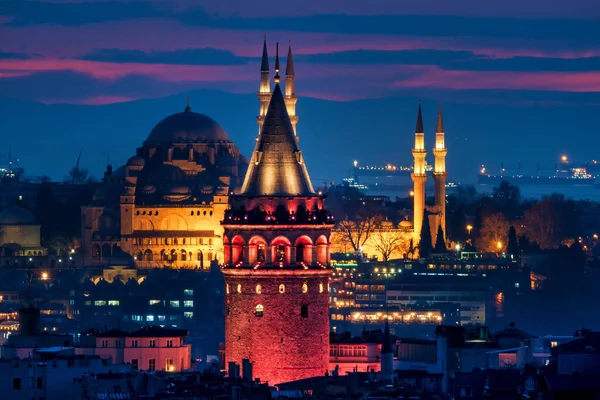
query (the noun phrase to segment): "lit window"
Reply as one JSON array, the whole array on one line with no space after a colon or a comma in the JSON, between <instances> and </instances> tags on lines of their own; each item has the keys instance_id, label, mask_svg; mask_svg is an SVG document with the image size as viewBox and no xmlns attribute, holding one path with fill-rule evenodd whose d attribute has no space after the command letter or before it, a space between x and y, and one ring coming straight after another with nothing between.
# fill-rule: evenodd
<instances>
[{"instance_id":1,"label":"lit window","mask_svg":"<svg viewBox=\"0 0 600 400\"><path fill-rule=\"evenodd\" d=\"M161 303L161 301L159 300L149 300L149 305L153 305Z\"/></svg>"},{"instance_id":2,"label":"lit window","mask_svg":"<svg viewBox=\"0 0 600 400\"><path fill-rule=\"evenodd\" d=\"M177 300L171 300L170 302L170 306L176 308L180 306L180 302Z\"/></svg>"},{"instance_id":3,"label":"lit window","mask_svg":"<svg viewBox=\"0 0 600 400\"><path fill-rule=\"evenodd\" d=\"M279 293L281 294L285 293L285 286L286 285L282 284L280 285L279 286Z\"/></svg>"},{"instance_id":4,"label":"lit window","mask_svg":"<svg viewBox=\"0 0 600 400\"><path fill-rule=\"evenodd\" d=\"M520 286L520 282L519 284L518 282L514 284L515 288L519 288Z\"/></svg>"},{"instance_id":5,"label":"lit window","mask_svg":"<svg viewBox=\"0 0 600 400\"><path fill-rule=\"evenodd\" d=\"M109 300L108 303L109 306L118 306L120 305L120 301L118 300Z\"/></svg>"},{"instance_id":6,"label":"lit window","mask_svg":"<svg viewBox=\"0 0 600 400\"><path fill-rule=\"evenodd\" d=\"M184 300L183 305L185 307L193 307L194 305L194 304L193 300Z\"/></svg>"},{"instance_id":7,"label":"lit window","mask_svg":"<svg viewBox=\"0 0 600 400\"><path fill-rule=\"evenodd\" d=\"M106 301L102 300L96 300L95 302L94 300L94 305L97 306L104 306L106 305Z\"/></svg>"},{"instance_id":8,"label":"lit window","mask_svg":"<svg viewBox=\"0 0 600 400\"><path fill-rule=\"evenodd\" d=\"M194 294L194 290L192 289L184 289L184 295L189 296L193 295Z\"/></svg>"},{"instance_id":9,"label":"lit window","mask_svg":"<svg viewBox=\"0 0 600 400\"><path fill-rule=\"evenodd\" d=\"M131 318L132 321L142 321L143 319L141 315L132 315Z\"/></svg>"},{"instance_id":10,"label":"lit window","mask_svg":"<svg viewBox=\"0 0 600 400\"><path fill-rule=\"evenodd\" d=\"M84 301L84 306L91 306L91 300L87 300L89 301Z\"/></svg>"},{"instance_id":11,"label":"lit window","mask_svg":"<svg viewBox=\"0 0 600 400\"><path fill-rule=\"evenodd\" d=\"M261 294L262 288L261 290L261 285L256 285L256 292L257 294Z\"/></svg>"},{"instance_id":12,"label":"lit window","mask_svg":"<svg viewBox=\"0 0 600 400\"><path fill-rule=\"evenodd\" d=\"M260 318L261 317L262 317L264 312L264 308L263 305L260 304L255 307L255 316Z\"/></svg>"},{"instance_id":13,"label":"lit window","mask_svg":"<svg viewBox=\"0 0 600 400\"><path fill-rule=\"evenodd\" d=\"M551 341L553 342L550 342L550 346L553 347L557 347L558 345L559 344L555 341Z\"/></svg>"},{"instance_id":14,"label":"lit window","mask_svg":"<svg viewBox=\"0 0 600 400\"><path fill-rule=\"evenodd\" d=\"M171 358L167 359L166 360L166 370L169 372L173 372L175 369L173 361L173 359L169 359Z\"/></svg>"},{"instance_id":15,"label":"lit window","mask_svg":"<svg viewBox=\"0 0 600 400\"><path fill-rule=\"evenodd\" d=\"M189 319L193 318L193 312L184 312L183 315L184 313L184 318L188 318Z\"/></svg>"},{"instance_id":16,"label":"lit window","mask_svg":"<svg viewBox=\"0 0 600 400\"><path fill-rule=\"evenodd\" d=\"M165 321L166 319L167 318L163 315L159 315L158 318L159 321Z\"/></svg>"},{"instance_id":17,"label":"lit window","mask_svg":"<svg viewBox=\"0 0 600 400\"><path fill-rule=\"evenodd\" d=\"M241 284L238 284L237 287L237 291L238 293L242 293L242 288Z\"/></svg>"},{"instance_id":18,"label":"lit window","mask_svg":"<svg viewBox=\"0 0 600 400\"><path fill-rule=\"evenodd\" d=\"M154 320L154 316L152 315L147 315L146 317L146 321L151 322L155 321Z\"/></svg>"},{"instance_id":19,"label":"lit window","mask_svg":"<svg viewBox=\"0 0 600 400\"><path fill-rule=\"evenodd\" d=\"M323 290L324 288L322 283L320 283L319 286L319 293L323 293Z\"/></svg>"},{"instance_id":20,"label":"lit window","mask_svg":"<svg viewBox=\"0 0 600 400\"><path fill-rule=\"evenodd\" d=\"M305 282L302 286L302 293L307 293L308 291L308 287L306 283Z\"/></svg>"}]
</instances>

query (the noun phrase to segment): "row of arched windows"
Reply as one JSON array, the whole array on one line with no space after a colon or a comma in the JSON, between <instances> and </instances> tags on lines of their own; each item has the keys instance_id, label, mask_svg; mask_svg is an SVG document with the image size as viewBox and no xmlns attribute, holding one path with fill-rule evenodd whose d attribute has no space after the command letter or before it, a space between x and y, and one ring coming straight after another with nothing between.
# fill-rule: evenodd
<instances>
[{"instance_id":1,"label":"row of arched windows","mask_svg":"<svg viewBox=\"0 0 600 400\"><path fill-rule=\"evenodd\" d=\"M181 238L183 239L175 238L157 238L153 239L149 238L133 238L133 245L180 245L178 244L187 245L205 245L206 243L209 245L213 245L213 238L208 238L205 242L204 238Z\"/></svg>"},{"instance_id":2,"label":"row of arched windows","mask_svg":"<svg viewBox=\"0 0 600 400\"><path fill-rule=\"evenodd\" d=\"M160 213L158 211L154 211L154 212L150 210L148 211L138 211L140 210L136 211L136 215L145 215L152 216L152 215L156 216Z\"/></svg>"},{"instance_id":3,"label":"row of arched windows","mask_svg":"<svg viewBox=\"0 0 600 400\"><path fill-rule=\"evenodd\" d=\"M278 287L278 291L280 294L284 294L286 292L286 288L284 284L280 284ZM255 286L255 293L258 294L262 294L263 292L262 286L259 284ZM308 285L307 283L303 283L301 287L302 293L308 293ZM242 292L242 286L243 285L239 284L236 287L236 292L241 294ZM321 282L319 285L319 293L323 293L324 289L324 286ZM230 295L230 287L228 283L226 286L226 293Z\"/></svg>"},{"instance_id":4,"label":"row of arched windows","mask_svg":"<svg viewBox=\"0 0 600 400\"><path fill-rule=\"evenodd\" d=\"M301 303L300 310L300 316L303 318L308 318L308 303L304 301ZM265 311L263 304L259 304L255 306L255 316L261 319L264 315L264 311Z\"/></svg>"},{"instance_id":5,"label":"row of arched windows","mask_svg":"<svg viewBox=\"0 0 600 400\"><path fill-rule=\"evenodd\" d=\"M192 211L190 212L190 216L194 216L194 215L198 216L202 215L205 216L207 215L207 211L205 210L203 211ZM211 209L208 213L209 216L211 216L213 215L213 211Z\"/></svg>"}]
</instances>

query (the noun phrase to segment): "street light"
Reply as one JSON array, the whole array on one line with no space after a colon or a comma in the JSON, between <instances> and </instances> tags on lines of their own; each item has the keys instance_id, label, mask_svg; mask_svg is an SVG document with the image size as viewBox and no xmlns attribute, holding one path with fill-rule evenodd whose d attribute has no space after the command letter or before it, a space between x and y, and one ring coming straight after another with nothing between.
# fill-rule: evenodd
<instances>
[{"instance_id":1,"label":"street light","mask_svg":"<svg viewBox=\"0 0 600 400\"><path fill-rule=\"evenodd\" d=\"M501 250L503 246L501 241L498 241L497 244L497 249L500 251Z\"/></svg>"},{"instance_id":2,"label":"street light","mask_svg":"<svg viewBox=\"0 0 600 400\"><path fill-rule=\"evenodd\" d=\"M461 247L459 243L458 242L455 246L455 247L457 254L457 258L459 258L459 254Z\"/></svg>"},{"instance_id":3,"label":"street light","mask_svg":"<svg viewBox=\"0 0 600 400\"><path fill-rule=\"evenodd\" d=\"M41 276L42 280L47 280L48 278L48 273L46 272L42 272Z\"/></svg>"},{"instance_id":4,"label":"street light","mask_svg":"<svg viewBox=\"0 0 600 400\"><path fill-rule=\"evenodd\" d=\"M470 224L469 223L466 227L467 230L470 237L471 231L473 228L474 227Z\"/></svg>"}]
</instances>

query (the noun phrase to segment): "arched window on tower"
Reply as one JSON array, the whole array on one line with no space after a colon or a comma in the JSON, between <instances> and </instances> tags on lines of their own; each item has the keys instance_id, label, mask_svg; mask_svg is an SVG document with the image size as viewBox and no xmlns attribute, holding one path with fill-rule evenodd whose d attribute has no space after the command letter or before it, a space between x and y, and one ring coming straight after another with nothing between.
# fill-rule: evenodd
<instances>
[{"instance_id":1,"label":"arched window on tower","mask_svg":"<svg viewBox=\"0 0 600 400\"><path fill-rule=\"evenodd\" d=\"M319 285L319 293L323 293L323 285L321 282Z\"/></svg>"},{"instance_id":2,"label":"arched window on tower","mask_svg":"<svg viewBox=\"0 0 600 400\"><path fill-rule=\"evenodd\" d=\"M262 292L262 290L261 285L256 285L256 292L257 294L261 294Z\"/></svg>"},{"instance_id":3,"label":"arched window on tower","mask_svg":"<svg viewBox=\"0 0 600 400\"><path fill-rule=\"evenodd\" d=\"M308 303L304 301L301 304L301 317L304 318L308 318Z\"/></svg>"},{"instance_id":4,"label":"arched window on tower","mask_svg":"<svg viewBox=\"0 0 600 400\"><path fill-rule=\"evenodd\" d=\"M281 244L280 243L277 247L277 254L276 252L277 262L278 262L282 263L286 261L286 250L285 245Z\"/></svg>"},{"instance_id":5,"label":"arched window on tower","mask_svg":"<svg viewBox=\"0 0 600 400\"><path fill-rule=\"evenodd\" d=\"M264 243L260 243L257 247L257 261L260 262L265 262L266 256L265 244Z\"/></svg>"},{"instance_id":6,"label":"arched window on tower","mask_svg":"<svg viewBox=\"0 0 600 400\"><path fill-rule=\"evenodd\" d=\"M263 317L264 309L263 305L260 304L255 307L255 316L260 318Z\"/></svg>"},{"instance_id":7,"label":"arched window on tower","mask_svg":"<svg viewBox=\"0 0 600 400\"><path fill-rule=\"evenodd\" d=\"M239 284L237 286L237 291L238 293L242 293L242 286L243 285Z\"/></svg>"},{"instance_id":8,"label":"arched window on tower","mask_svg":"<svg viewBox=\"0 0 600 400\"><path fill-rule=\"evenodd\" d=\"M302 293L306 293L308 292L308 288L307 283L303 283L302 288Z\"/></svg>"},{"instance_id":9,"label":"arched window on tower","mask_svg":"<svg viewBox=\"0 0 600 400\"><path fill-rule=\"evenodd\" d=\"M284 284L280 284L279 287L279 293L281 294L285 293L285 286Z\"/></svg>"}]
</instances>

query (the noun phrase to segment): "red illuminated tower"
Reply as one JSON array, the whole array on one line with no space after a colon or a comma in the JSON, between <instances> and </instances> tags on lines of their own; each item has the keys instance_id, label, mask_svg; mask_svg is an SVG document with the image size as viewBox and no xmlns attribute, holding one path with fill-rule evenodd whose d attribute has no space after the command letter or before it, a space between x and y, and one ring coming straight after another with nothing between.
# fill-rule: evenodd
<instances>
[{"instance_id":1,"label":"red illuminated tower","mask_svg":"<svg viewBox=\"0 0 600 400\"><path fill-rule=\"evenodd\" d=\"M329 352L329 318L328 291L330 232L333 227L333 219L324 208L324 196L314 192L279 84L275 76L276 83L250 163L241 192L231 197L231 209L224 215L224 235L225 263L223 269L226 285L226 324L225 361L241 364L242 359L249 359L253 364L253 376L273 384L322 375L328 370Z\"/></svg>"}]
</instances>

